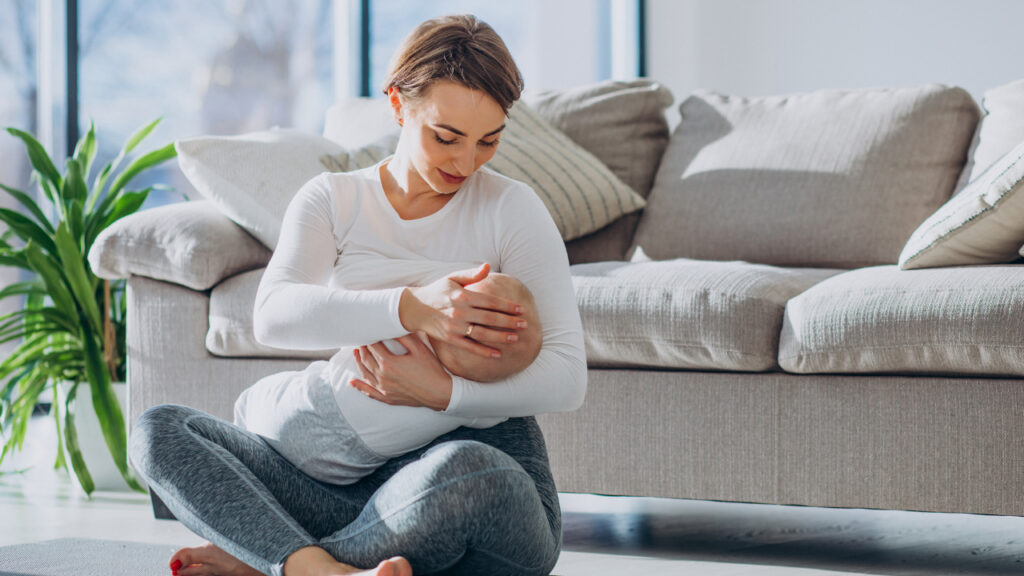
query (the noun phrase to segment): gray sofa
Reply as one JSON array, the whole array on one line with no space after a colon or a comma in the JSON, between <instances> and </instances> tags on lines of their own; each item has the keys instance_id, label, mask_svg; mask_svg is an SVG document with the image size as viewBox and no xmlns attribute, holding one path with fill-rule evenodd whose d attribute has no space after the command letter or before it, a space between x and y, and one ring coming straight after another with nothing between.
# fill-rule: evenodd
<instances>
[{"instance_id":1,"label":"gray sofa","mask_svg":"<svg viewBox=\"0 0 1024 576\"><path fill-rule=\"evenodd\" d=\"M647 208L567 244L587 343L589 384L585 405L575 413L539 415L560 491L821 506L1024 515L1024 267L1015 262L908 270L896 265L914 231L953 194L1024 137L1024 127L1012 122L1024 114L1024 84L996 89L984 115L965 91L938 86L802 94L754 99L697 92L681 103L682 123L670 134L663 114L672 97L654 81L601 84L534 96L527 103L647 199ZM251 310L257 284L271 251L205 200L146 210L119 222L98 239L89 259L100 276L128 278L128 417L132 422L145 408L162 403L189 404L230 420L238 392L269 373L300 368L331 353L266 349L252 339Z\"/></svg>"}]
</instances>

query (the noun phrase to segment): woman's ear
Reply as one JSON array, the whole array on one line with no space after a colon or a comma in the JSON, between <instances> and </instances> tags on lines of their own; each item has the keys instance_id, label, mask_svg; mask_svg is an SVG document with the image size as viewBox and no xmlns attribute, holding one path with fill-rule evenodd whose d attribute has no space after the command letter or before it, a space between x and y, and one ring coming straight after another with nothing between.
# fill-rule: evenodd
<instances>
[{"instance_id":1,"label":"woman's ear","mask_svg":"<svg viewBox=\"0 0 1024 576\"><path fill-rule=\"evenodd\" d=\"M388 87L388 99L393 111L394 117L400 126L404 125L403 114L403 105L399 89L395 86Z\"/></svg>"}]
</instances>

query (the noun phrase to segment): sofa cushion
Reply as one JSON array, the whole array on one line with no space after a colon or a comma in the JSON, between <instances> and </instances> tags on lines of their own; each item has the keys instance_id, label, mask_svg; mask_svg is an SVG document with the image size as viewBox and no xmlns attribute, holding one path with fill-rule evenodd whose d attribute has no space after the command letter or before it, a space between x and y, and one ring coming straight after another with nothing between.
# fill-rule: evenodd
<instances>
[{"instance_id":1,"label":"sofa cushion","mask_svg":"<svg viewBox=\"0 0 1024 576\"><path fill-rule=\"evenodd\" d=\"M262 345L256 341L253 330L253 312L257 290L265 268L261 268L234 276L222 282L210 292L209 326L206 338L206 349L214 355L232 357L268 357L318 359L328 359L338 350L323 350L309 351L282 349Z\"/></svg>"},{"instance_id":2,"label":"sofa cushion","mask_svg":"<svg viewBox=\"0 0 1024 576\"><path fill-rule=\"evenodd\" d=\"M672 102L672 95L666 87L652 80L640 79L631 81L606 81L570 89L546 91L535 95L524 95L524 101L539 114L575 142L593 154L624 182L643 197L648 196L659 164L668 143L669 129L664 111ZM624 216L594 233L569 242L566 247L571 263L625 259L639 218L639 212Z\"/></svg>"},{"instance_id":3,"label":"sofa cushion","mask_svg":"<svg viewBox=\"0 0 1024 576\"><path fill-rule=\"evenodd\" d=\"M936 85L905 88L818 92L746 99L699 91L680 105L681 122L673 134L633 242L654 259L684 257L714 260L741 260L779 265L852 268L865 265L896 262L901 249L916 227L950 197L964 160L978 117L977 105L965 90Z\"/></svg>"},{"instance_id":4,"label":"sofa cushion","mask_svg":"<svg viewBox=\"0 0 1024 576\"><path fill-rule=\"evenodd\" d=\"M908 373L936 374L1024 375L1024 292L1024 265L999 265L903 271L895 266L880 266L851 271L826 280L792 299L787 305L779 350L779 364L786 371L797 373Z\"/></svg>"},{"instance_id":5,"label":"sofa cushion","mask_svg":"<svg viewBox=\"0 0 1024 576\"><path fill-rule=\"evenodd\" d=\"M209 289L223 279L247 270L265 267L272 253L257 240L217 210L212 203L205 201L192 201L172 204L144 210L120 219L98 235L88 254L89 263L94 273L102 278L113 279L137 275L179 284L197 290Z\"/></svg>"},{"instance_id":6,"label":"sofa cushion","mask_svg":"<svg viewBox=\"0 0 1024 576\"><path fill-rule=\"evenodd\" d=\"M977 178L999 159L1024 140L1024 78L986 91L983 97L982 106L984 114L979 123L967 162L961 175L957 190L961 190L971 181Z\"/></svg>"},{"instance_id":7,"label":"sofa cushion","mask_svg":"<svg viewBox=\"0 0 1024 576\"><path fill-rule=\"evenodd\" d=\"M785 304L792 296L841 271L820 269L787 269L741 262L716 262L679 259L653 262L612 262L581 264L570 267L582 319L588 363L592 366L631 366L745 371L764 371L776 368L778 339Z\"/></svg>"},{"instance_id":8,"label":"sofa cushion","mask_svg":"<svg viewBox=\"0 0 1024 576\"><path fill-rule=\"evenodd\" d=\"M904 270L931 267L1012 262L1017 259L1019 249L1024 242L1024 139L1018 145L984 172L925 221L914 233L900 255L899 264Z\"/></svg>"}]
</instances>

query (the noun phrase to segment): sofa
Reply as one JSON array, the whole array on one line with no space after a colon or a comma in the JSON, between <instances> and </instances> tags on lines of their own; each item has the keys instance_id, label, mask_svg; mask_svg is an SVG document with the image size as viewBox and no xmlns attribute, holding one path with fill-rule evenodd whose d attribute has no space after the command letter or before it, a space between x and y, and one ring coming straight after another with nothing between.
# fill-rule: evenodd
<instances>
[{"instance_id":1,"label":"sofa","mask_svg":"<svg viewBox=\"0 0 1024 576\"><path fill-rule=\"evenodd\" d=\"M1024 81L991 89L980 104L961 88L938 85L820 91L755 98L698 91L677 102L682 121L670 132L664 113L674 98L663 85L644 79L537 93L523 102L558 142L584 150L629 189L623 209L565 236L588 355L588 392L581 410L539 416L559 491L796 505L1024 515L1024 271L1018 251L1024 242L1020 157L1024 155ZM393 122L381 102L356 99L331 108L323 135L253 135L179 141L179 162L203 198L146 210L118 221L96 240L89 262L102 278L127 278L128 421L157 403L188 404L229 420L236 396L260 377L329 357L333 351L276 350L262 345L252 337L252 310L257 284L272 252L274 219L305 176L297 172L289 184L270 180L326 149L342 170L356 165L357 150L373 161L393 146ZM249 203L220 196L233 185L239 194L272 195L262 216L245 215ZM208 160L212 149L245 145L266 146ZM219 174L204 173L203 161L237 164ZM560 216L596 205L571 200ZM261 170L274 171L252 183L238 184Z\"/></svg>"}]
</instances>

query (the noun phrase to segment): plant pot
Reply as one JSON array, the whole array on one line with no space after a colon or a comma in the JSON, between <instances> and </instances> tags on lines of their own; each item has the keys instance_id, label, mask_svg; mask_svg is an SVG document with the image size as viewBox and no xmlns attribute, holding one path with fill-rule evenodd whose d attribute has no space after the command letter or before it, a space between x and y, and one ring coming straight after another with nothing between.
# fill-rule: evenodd
<instances>
[{"instance_id":1,"label":"plant pot","mask_svg":"<svg viewBox=\"0 0 1024 576\"><path fill-rule=\"evenodd\" d=\"M80 384L73 403L79 443L82 455L97 491L120 491L127 492L132 491L119 472L109 451L93 407L92 397L87 383ZM127 384L123 382L113 382L112 385L122 412L127 404ZM58 400L63 410L71 382L60 382L58 386ZM78 478L69 464L70 475L75 486L84 493Z\"/></svg>"}]
</instances>

